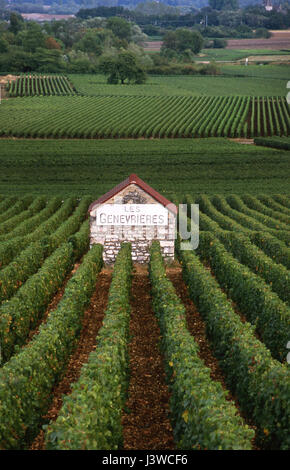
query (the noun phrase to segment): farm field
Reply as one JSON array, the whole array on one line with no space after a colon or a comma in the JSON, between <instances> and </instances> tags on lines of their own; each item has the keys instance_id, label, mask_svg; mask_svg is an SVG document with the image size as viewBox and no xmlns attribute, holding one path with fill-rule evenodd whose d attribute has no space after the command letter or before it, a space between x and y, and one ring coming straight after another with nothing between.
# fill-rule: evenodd
<instances>
[{"instance_id":1,"label":"farm field","mask_svg":"<svg viewBox=\"0 0 290 470\"><path fill-rule=\"evenodd\" d=\"M278 31L271 31L272 35L269 39L262 39L257 38L251 39L232 39L228 40L227 48L232 49L268 49L272 51L275 50L289 50L290 36L290 30L280 30L282 31L276 30Z\"/></svg>"},{"instance_id":2,"label":"farm field","mask_svg":"<svg viewBox=\"0 0 290 470\"><path fill-rule=\"evenodd\" d=\"M264 63L265 62L285 62L289 64L290 59L290 55L289 42L286 50L279 50L263 49L263 43L259 49L259 45L253 44L253 47L243 47L243 43L239 48L214 49L204 49L200 52L196 58L196 62L205 61L215 61L219 63L236 62L244 62L244 58L248 58L250 62Z\"/></svg>"},{"instance_id":3,"label":"farm field","mask_svg":"<svg viewBox=\"0 0 290 470\"><path fill-rule=\"evenodd\" d=\"M269 96L278 95L285 96L286 83L289 78L289 66L274 66L270 65L262 66L252 65L247 67L238 65L236 66L222 66L221 71L224 76L158 76L150 75L147 82L143 85L108 85L103 75L69 75L69 78L79 93L86 95L98 96L99 95L126 95L155 96L159 95L166 96L198 96L202 95L213 96L245 95L252 96ZM238 80L229 75L244 76L243 80ZM256 77L264 78L258 82Z\"/></svg>"},{"instance_id":4,"label":"farm field","mask_svg":"<svg viewBox=\"0 0 290 470\"><path fill-rule=\"evenodd\" d=\"M171 198L176 202L198 203L200 207L200 241L198 251L182 251L177 240L177 260L164 266L158 241L151 245L149 268L132 266L130 244L124 244L113 267L103 266L101 244L89 249L89 223L85 215L93 197L6 196L0 199L0 266L1 354L0 383L0 449L289 449L289 366L286 361L289 332L289 234L290 198L284 194L205 195L194 196L184 192L183 196ZM154 379L157 369L161 381L157 390ZM132 406L139 392L143 397L138 406ZM136 347L137 343L147 345L146 349ZM162 339L160 351L158 347L160 334ZM140 415L145 419L140 427Z\"/></svg>"},{"instance_id":5,"label":"farm field","mask_svg":"<svg viewBox=\"0 0 290 470\"><path fill-rule=\"evenodd\" d=\"M1 109L0 122L0 135L4 136L48 138L143 138L190 137L246 137L281 135L288 135L290 128L290 111L285 97L214 96L210 97L170 96L120 96L80 97L50 96L46 97L20 98L3 101ZM28 121L26 113L31 113Z\"/></svg>"},{"instance_id":6,"label":"farm field","mask_svg":"<svg viewBox=\"0 0 290 470\"><path fill-rule=\"evenodd\" d=\"M238 57L234 54L227 57L232 57L234 60L245 57L249 54L249 51L261 51L261 53L265 53L264 51L268 52L273 55L277 53L289 53L290 35L290 30L274 30L270 32L273 34L270 38L266 39L261 38L245 39L227 39L228 43L226 49L227 50L238 53ZM149 52L159 52L162 45L162 41L161 38L153 38L153 40L146 42L144 49ZM220 51L221 55L225 51ZM239 56L242 54L246 54L241 57Z\"/></svg>"},{"instance_id":7,"label":"farm field","mask_svg":"<svg viewBox=\"0 0 290 470\"><path fill-rule=\"evenodd\" d=\"M33 96L37 95L46 96L62 95L63 96L76 94L66 77L62 76L54 75L33 75L25 74L14 80L12 80L9 84L7 88L7 92L10 97L25 96Z\"/></svg>"},{"instance_id":8,"label":"farm field","mask_svg":"<svg viewBox=\"0 0 290 470\"><path fill-rule=\"evenodd\" d=\"M232 65L229 64L225 65L220 65L219 68L223 75L231 75L237 77L255 77L261 79L255 83L259 84L263 84L264 80L275 79L287 81L289 77L289 65L274 65L270 64L262 65L255 65L251 64L250 66L240 65ZM275 86L275 82L273 80L273 86ZM243 80L239 83L242 84Z\"/></svg>"},{"instance_id":9,"label":"farm field","mask_svg":"<svg viewBox=\"0 0 290 470\"><path fill-rule=\"evenodd\" d=\"M1 139L0 168L0 194L7 195L30 193L36 194L73 195L90 194L96 199L132 173L136 173L161 193L171 198L175 192L179 197L186 193L197 195L201 193L240 194L247 192L254 194L261 193L289 193L289 151L250 145L244 145L222 138L221 139L169 139L127 140L123 139L89 140L57 140Z\"/></svg>"},{"instance_id":10,"label":"farm field","mask_svg":"<svg viewBox=\"0 0 290 470\"><path fill-rule=\"evenodd\" d=\"M220 76L208 76L150 77L146 85L107 85L103 76L98 75L52 76L23 76L7 84L6 92L10 98L3 100L0 111L0 133L1 137L48 138L80 138L93 139L116 138L178 138L219 137L246 138L289 135L290 119L289 107L286 100L288 66L265 66L262 70L259 66L237 67L222 67Z\"/></svg>"},{"instance_id":11,"label":"farm field","mask_svg":"<svg viewBox=\"0 0 290 470\"><path fill-rule=\"evenodd\" d=\"M289 66L228 66L222 65L220 76L149 77L147 85L107 85L102 76L84 75L19 77L0 106L0 450L259 450L290 450L290 380L289 357L290 324L289 295L290 244L289 143L290 113L286 98ZM190 234L190 204L199 204L199 244L197 250L182 250L180 233L175 243L175 261L165 264L158 241L151 244L149 264L133 263L130 243L123 244L114 265L103 263L103 245L90 245L90 204L132 174L136 174L161 194L176 204L187 204L188 212L185 221Z\"/></svg>"}]
</instances>

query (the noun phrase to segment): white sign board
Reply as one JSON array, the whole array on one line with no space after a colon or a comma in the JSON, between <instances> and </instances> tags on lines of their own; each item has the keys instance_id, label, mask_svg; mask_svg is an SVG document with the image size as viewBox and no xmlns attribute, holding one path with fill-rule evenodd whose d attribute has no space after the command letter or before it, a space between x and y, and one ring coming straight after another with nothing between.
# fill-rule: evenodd
<instances>
[{"instance_id":1,"label":"white sign board","mask_svg":"<svg viewBox=\"0 0 290 470\"><path fill-rule=\"evenodd\" d=\"M163 206L159 204L102 204L90 215L96 216L96 225L134 226L155 226L159 225L164 226L168 225L168 210Z\"/></svg>"}]
</instances>

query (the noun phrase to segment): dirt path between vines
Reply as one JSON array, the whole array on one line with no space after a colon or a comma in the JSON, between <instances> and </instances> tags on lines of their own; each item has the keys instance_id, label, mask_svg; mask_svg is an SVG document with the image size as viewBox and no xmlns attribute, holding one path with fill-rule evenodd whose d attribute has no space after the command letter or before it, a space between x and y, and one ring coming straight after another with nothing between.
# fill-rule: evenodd
<instances>
[{"instance_id":1,"label":"dirt path between vines","mask_svg":"<svg viewBox=\"0 0 290 470\"><path fill-rule=\"evenodd\" d=\"M162 356L159 349L160 333L156 317L151 307L150 284L147 266L135 265L132 286L130 333L132 337L129 347L130 365L130 374L129 393L122 419L124 443L124 450L168 450L175 449L171 424L169 418L169 401L170 395L165 380L165 375Z\"/></svg>"},{"instance_id":2,"label":"dirt path between vines","mask_svg":"<svg viewBox=\"0 0 290 470\"><path fill-rule=\"evenodd\" d=\"M108 268L104 268L98 276L96 283L96 288L88 308L85 312L82 323L82 329L77 347L70 359L65 374L62 379L52 392L53 396L53 401L47 413L43 418L46 422L51 420L55 421L62 406L63 400L63 396L71 394L71 384L77 381L80 375L82 366L87 362L89 354L96 348L96 337L103 321L105 310L107 305L109 288L111 283L112 269ZM31 445L30 450L45 450L44 435L42 429Z\"/></svg>"}]
</instances>

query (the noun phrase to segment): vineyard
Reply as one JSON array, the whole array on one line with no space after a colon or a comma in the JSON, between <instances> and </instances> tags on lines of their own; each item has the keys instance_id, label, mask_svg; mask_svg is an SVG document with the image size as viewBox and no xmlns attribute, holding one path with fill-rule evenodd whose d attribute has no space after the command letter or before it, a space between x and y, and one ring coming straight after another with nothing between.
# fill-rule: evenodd
<instances>
[{"instance_id":1,"label":"vineyard","mask_svg":"<svg viewBox=\"0 0 290 470\"><path fill-rule=\"evenodd\" d=\"M146 181L171 200L175 194L181 198L185 193L196 195L203 193L240 194L250 193L255 194L289 193L289 151L255 145L244 145L225 138L212 138L210 139L83 139L47 139L41 141L37 139L1 139L1 166L0 179L1 193L10 196L29 194L39 195L46 194L67 197L73 195L91 195L95 199L126 178L128 174L136 172ZM289 138L282 137L283 141Z\"/></svg>"},{"instance_id":2,"label":"vineyard","mask_svg":"<svg viewBox=\"0 0 290 470\"><path fill-rule=\"evenodd\" d=\"M53 96L10 99L2 103L0 119L0 135L7 137L42 138L85 138L89 139L122 138L158 138L237 137L280 136L289 134L290 126L290 111L285 97L215 96L158 96ZM29 109L29 119L26 118Z\"/></svg>"},{"instance_id":3,"label":"vineyard","mask_svg":"<svg viewBox=\"0 0 290 470\"><path fill-rule=\"evenodd\" d=\"M103 265L101 244L89 249L89 223L86 213L92 197L4 196L0 197L0 331L1 353L0 384L0 449L48 449L52 450L89 449L290 449L289 418L290 379L287 344L290 337L289 283L290 253L289 244L290 198L282 194L244 195L227 195L172 196L174 203L198 203L200 208L199 246L197 250L181 250L180 239L176 240L176 262L165 264L157 241L151 245L149 266L132 265L130 244L123 244L113 268ZM160 382L157 391L155 381L157 371Z\"/></svg>"},{"instance_id":4,"label":"vineyard","mask_svg":"<svg viewBox=\"0 0 290 470\"><path fill-rule=\"evenodd\" d=\"M59 76L53 75L49 76L33 75L24 75L12 81L7 84L7 91L10 97L40 96L50 96L59 95L57 96L73 95L76 93L66 77L61 75Z\"/></svg>"}]
</instances>

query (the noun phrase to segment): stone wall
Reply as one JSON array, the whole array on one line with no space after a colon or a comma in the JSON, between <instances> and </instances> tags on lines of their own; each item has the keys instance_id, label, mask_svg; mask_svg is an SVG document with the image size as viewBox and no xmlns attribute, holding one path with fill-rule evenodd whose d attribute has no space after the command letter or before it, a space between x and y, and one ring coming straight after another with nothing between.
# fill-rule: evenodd
<instances>
[{"instance_id":1,"label":"stone wall","mask_svg":"<svg viewBox=\"0 0 290 470\"><path fill-rule=\"evenodd\" d=\"M176 221L175 216L172 212L168 211L168 225L163 226L159 225L151 226L109 226L96 224L96 218L91 214L90 221L91 232L90 241L91 246L96 243L100 243L104 245L103 257L106 264L114 263L122 242L130 242L132 246L132 260L139 263L147 263L149 260L149 250L153 240L159 240L163 256L170 260L174 260L175 225ZM107 201L106 204L160 204L156 200L135 184L131 184Z\"/></svg>"}]
</instances>

